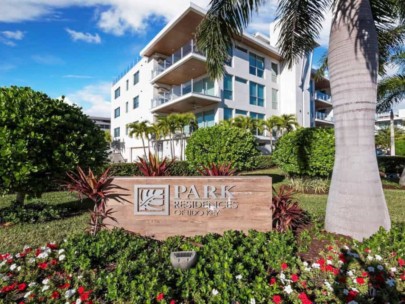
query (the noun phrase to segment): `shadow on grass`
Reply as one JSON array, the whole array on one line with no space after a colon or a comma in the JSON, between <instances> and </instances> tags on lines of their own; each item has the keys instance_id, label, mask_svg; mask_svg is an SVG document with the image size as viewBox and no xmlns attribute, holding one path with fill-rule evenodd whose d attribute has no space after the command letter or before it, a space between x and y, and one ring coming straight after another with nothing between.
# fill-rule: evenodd
<instances>
[{"instance_id":1,"label":"shadow on grass","mask_svg":"<svg viewBox=\"0 0 405 304\"><path fill-rule=\"evenodd\" d=\"M253 172L249 174L243 174L243 176L268 176L272 178L273 185L274 184L279 183L284 181L286 178L285 176L280 174L266 173L255 173Z\"/></svg>"}]
</instances>

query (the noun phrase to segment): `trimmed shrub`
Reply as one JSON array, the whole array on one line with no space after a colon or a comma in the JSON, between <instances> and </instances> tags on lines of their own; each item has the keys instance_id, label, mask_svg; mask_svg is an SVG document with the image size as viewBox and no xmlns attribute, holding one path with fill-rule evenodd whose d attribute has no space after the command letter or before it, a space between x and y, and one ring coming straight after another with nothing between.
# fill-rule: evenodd
<instances>
[{"instance_id":1,"label":"trimmed shrub","mask_svg":"<svg viewBox=\"0 0 405 304\"><path fill-rule=\"evenodd\" d=\"M253 157L253 161L255 165L252 169L256 170L267 169L274 167L275 165L274 163L271 155L261 155Z\"/></svg>"},{"instance_id":2,"label":"trimmed shrub","mask_svg":"<svg viewBox=\"0 0 405 304\"><path fill-rule=\"evenodd\" d=\"M323 176L327 177L331 175L333 169L335 149L334 136L333 129L321 128L303 128L284 135L279 140L276 145L276 148L272 156L274 163L278 165L281 169L290 175L307 176Z\"/></svg>"},{"instance_id":3,"label":"trimmed shrub","mask_svg":"<svg viewBox=\"0 0 405 304\"><path fill-rule=\"evenodd\" d=\"M186 152L187 160L193 168L197 168L201 166L207 166L212 163L220 164L225 163L232 163L237 170L246 170L254 168L255 162L254 157L259 155L260 153L256 147L257 145L255 137L247 130L236 127L231 127L223 125L217 125L212 127L198 129L197 131L192 134L188 141Z\"/></svg>"},{"instance_id":4,"label":"trimmed shrub","mask_svg":"<svg viewBox=\"0 0 405 304\"><path fill-rule=\"evenodd\" d=\"M377 157L378 162L379 170L385 173L396 173L401 174L405 166L405 157L403 156L381 156Z\"/></svg>"},{"instance_id":5,"label":"trimmed shrub","mask_svg":"<svg viewBox=\"0 0 405 304\"><path fill-rule=\"evenodd\" d=\"M138 168L135 163L117 163L113 164L110 164L111 170L111 176L143 176ZM199 175L197 171L191 168L187 161L177 161L172 164L168 170L170 176L194 176Z\"/></svg>"},{"instance_id":6,"label":"trimmed shrub","mask_svg":"<svg viewBox=\"0 0 405 304\"><path fill-rule=\"evenodd\" d=\"M400 139L396 140L395 145L396 155L399 156L404 156L405 158L405 138Z\"/></svg>"}]
</instances>

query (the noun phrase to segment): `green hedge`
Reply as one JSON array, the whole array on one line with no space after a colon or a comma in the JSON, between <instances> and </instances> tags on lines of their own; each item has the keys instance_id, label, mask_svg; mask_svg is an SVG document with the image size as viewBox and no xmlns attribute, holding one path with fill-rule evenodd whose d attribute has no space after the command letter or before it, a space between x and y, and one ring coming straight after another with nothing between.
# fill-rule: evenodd
<instances>
[{"instance_id":1,"label":"green hedge","mask_svg":"<svg viewBox=\"0 0 405 304\"><path fill-rule=\"evenodd\" d=\"M140 176L142 175L137 166L133 163L117 163L109 165L111 169L111 174L114 176ZM198 172L190 167L189 163L186 161L177 161L172 164L173 165L169 168L170 176L193 176L198 175Z\"/></svg>"},{"instance_id":2,"label":"green hedge","mask_svg":"<svg viewBox=\"0 0 405 304\"><path fill-rule=\"evenodd\" d=\"M395 145L396 155L400 156L404 156L405 158L405 139L398 139L397 141L396 139Z\"/></svg>"},{"instance_id":3,"label":"green hedge","mask_svg":"<svg viewBox=\"0 0 405 304\"><path fill-rule=\"evenodd\" d=\"M284 171L291 175L306 176L322 176L327 177L331 175L333 169L335 148L334 137L334 130L326 128L303 128L289 133L281 137L276 144L276 148L272 156L274 163L280 167Z\"/></svg>"},{"instance_id":4,"label":"green hedge","mask_svg":"<svg viewBox=\"0 0 405 304\"><path fill-rule=\"evenodd\" d=\"M253 159L254 167L251 169L255 170L268 169L274 167L275 165L274 163L271 155L261 155L253 157Z\"/></svg>"},{"instance_id":5,"label":"green hedge","mask_svg":"<svg viewBox=\"0 0 405 304\"><path fill-rule=\"evenodd\" d=\"M211 163L227 163L231 162L236 169L241 170L248 170L254 168L254 156L258 156L260 153L257 148L257 143L255 137L247 130L236 127L231 127L223 125L218 125L199 129L192 134L187 143L186 152L187 159L191 166L195 168L204 165L208 165Z\"/></svg>"},{"instance_id":6,"label":"green hedge","mask_svg":"<svg viewBox=\"0 0 405 304\"><path fill-rule=\"evenodd\" d=\"M380 156L378 157L377 158L378 162L379 170L386 173L401 173L405 166L405 157L403 156Z\"/></svg>"}]
</instances>

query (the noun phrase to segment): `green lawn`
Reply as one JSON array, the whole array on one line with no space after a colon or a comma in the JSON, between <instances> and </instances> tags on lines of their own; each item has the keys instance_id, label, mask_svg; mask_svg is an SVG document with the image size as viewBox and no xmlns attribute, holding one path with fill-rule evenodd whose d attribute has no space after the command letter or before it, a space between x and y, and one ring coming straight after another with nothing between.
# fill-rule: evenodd
<instances>
[{"instance_id":1,"label":"green lawn","mask_svg":"<svg viewBox=\"0 0 405 304\"><path fill-rule=\"evenodd\" d=\"M385 189L384 191L390 214L393 222L405 222L405 190L397 190ZM300 203L302 207L314 216L319 217L323 217L325 213L327 199L327 195L322 195L302 194L298 193L294 195ZM275 188L277 188L284 184L287 184L288 182L283 173L279 168L274 168L270 169L248 172L243 175L264 175L272 177Z\"/></svg>"}]
</instances>

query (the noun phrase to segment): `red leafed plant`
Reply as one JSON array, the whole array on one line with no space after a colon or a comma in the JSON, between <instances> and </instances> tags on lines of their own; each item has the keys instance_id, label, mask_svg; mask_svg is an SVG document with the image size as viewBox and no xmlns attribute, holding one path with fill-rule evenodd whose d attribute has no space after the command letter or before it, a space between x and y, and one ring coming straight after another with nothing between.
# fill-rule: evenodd
<instances>
[{"instance_id":1,"label":"red leafed plant","mask_svg":"<svg viewBox=\"0 0 405 304\"><path fill-rule=\"evenodd\" d=\"M91 169L88 170L88 174L85 174L83 170L79 167L77 167L77 173L72 172L66 173L70 180L66 185L67 189L72 192L78 192L81 198L84 196L94 202L94 207L91 213L90 226L89 231L94 235L107 225L103 221L108 218L116 222L118 221L112 216L112 209L106 209L107 199L116 197L117 195L112 192L112 189L116 187L116 186L112 184L113 179L109 174L110 168L106 169L101 175L100 177L95 176Z\"/></svg>"},{"instance_id":2,"label":"red leafed plant","mask_svg":"<svg viewBox=\"0 0 405 304\"><path fill-rule=\"evenodd\" d=\"M282 232L291 229L294 231L304 226L309 223L309 219L308 215L304 210L299 207L298 203L293 196L293 190L288 190L285 186L281 186L278 193L273 186L273 194L271 210L272 210L272 227L276 230Z\"/></svg>"},{"instance_id":3,"label":"red leafed plant","mask_svg":"<svg viewBox=\"0 0 405 304\"><path fill-rule=\"evenodd\" d=\"M135 163L136 165L144 176L165 176L169 175L169 170L170 166L174 163L174 160L169 161L166 157L161 161L160 161L158 156L153 154L149 152L149 156L148 159L139 157L139 161Z\"/></svg>"},{"instance_id":4,"label":"red leafed plant","mask_svg":"<svg viewBox=\"0 0 405 304\"><path fill-rule=\"evenodd\" d=\"M206 176L231 176L235 175L236 169L232 169L232 163L226 164L221 164L211 163L210 165L206 166L202 166L202 168L198 170L201 175Z\"/></svg>"}]
</instances>

